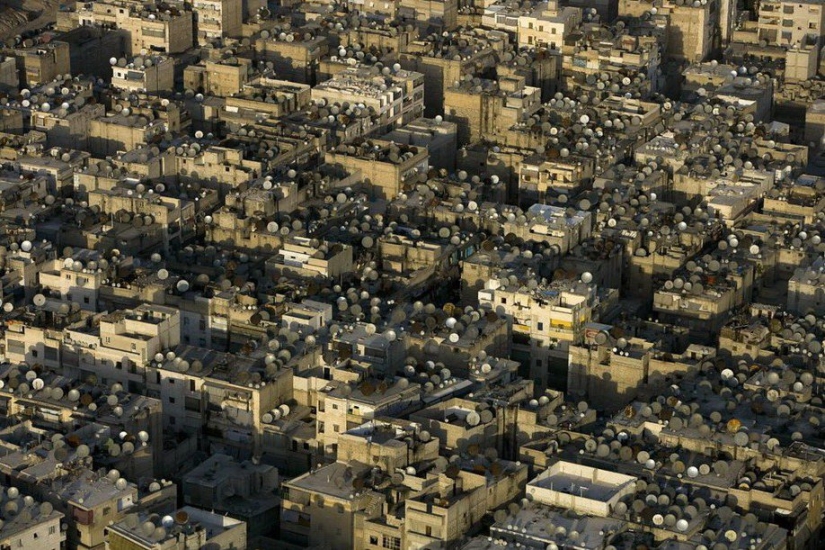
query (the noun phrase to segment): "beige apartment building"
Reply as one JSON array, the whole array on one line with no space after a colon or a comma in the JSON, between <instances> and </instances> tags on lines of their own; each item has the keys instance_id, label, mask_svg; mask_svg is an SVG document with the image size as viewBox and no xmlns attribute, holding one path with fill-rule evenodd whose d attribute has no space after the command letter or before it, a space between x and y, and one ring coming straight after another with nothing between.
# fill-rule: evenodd
<instances>
[{"instance_id":1,"label":"beige apartment building","mask_svg":"<svg viewBox=\"0 0 825 550\"><path fill-rule=\"evenodd\" d=\"M398 3L398 16L410 20L414 20L420 34L436 32L440 33L454 29L457 25L458 10L459 2L455 0L412 0Z\"/></svg>"},{"instance_id":2,"label":"beige apartment building","mask_svg":"<svg viewBox=\"0 0 825 550\"><path fill-rule=\"evenodd\" d=\"M610 326L606 325L592 324L588 329L588 334L582 344L570 346L567 393L578 398L586 398L591 408L610 410L616 410L634 399L650 372L650 365L652 358L651 344L641 339L631 338L619 340L609 335Z\"/></svg>"},{"instance_id":3,"label":"beige apartment building","mask_svg":"<svg viewBox=\"0 0 825 550\"><path fill-rule=\"evenodd\" d=\"M399 55L399 62L404 69L424 74L425 108L424 115L429 118L444 114L444 100L446 90L452 87L463 78L464 74L471 74L478 68L482 69L494 67L496 62L496 51L490 43L479 38L467 35L468 46L474 47L461 52L454 56L437 56L431 51L432 47L428 41L415 41L411 43L409 49Z\"/></svg>"},{"instance_id":4,"label":"beige apartment building","mask_svg":"<svg viewBox=\"0 0 825 550\"><path fill-rule=\"evenodd\" d=\"M148 8L136 2L107 1L78 4L77 17L79 25L111 25L128 32L127 55L138 55L145 51L172 54L181 53L193 47L194 43L193 12L183 10L172 6L164 10Z\"/></svg>"},{"instance_id":5,"label":"beige apartment building","mask_svg":"<svg viewBox=\"0 0 825 550\"><path fill-rule=\"evenodd\" d=\"M669 27L667 35L666 52L669 57L690 62L703 61L717 45L714 41L714 36L719 34L720 16L721 9L718 0L710 0L703 2L679 2L672 0L665 0L657 9L657 17L665 18ZM620 0L618 12L620 16L635 16L639 17L650 12L651 4L640 0Z\"/></svg>"},{"instance_id":6,"label":"beige apartment building","mask_svg":"<svg viewBox=\"0 0 825 550\"><path fill-rule=\"evenodd\" d=\"M29 47L21 46L4 51L5 54L14 58L21 83L30 88L53 81L60 75L70 74L70 45L65 42L56 40L45 43L38 43Z\"/></svg>"},{"instance_id":7,"label":"beige apartment building","mask_svg":"<svg viewBox=\"0 0 825 550\"><path fill-rule=\"evenodd\" d=\"M188 65L184 70L184 88L194 91L221 97L230 96L241 91L248 82L249 76L249 66L253 63L249 59L230 57L219 61L205 61L199 64Z\"/></svg>"},{"instance_id":8,"label":"beige apartment building","mask_svg":"<svg viewBox=\"0 0 825 550\"><path fill-rule=\"evenodd\" d=\"M64 329L60 351L62 365L66 375L85 380L93 375L99 381L119 382L132 391L138 391L145 386L145 367L156 354L169 349L174 349L180 342L180 314L178 310L162 306L144 304L132 310L122 310L81 321Z\"/></svg>"},{"instance_id":9,"label":"beige apartment building","mask_svg":"<svg viewBox=\"0 0 825 550\"><path fill-rule=\"evenodd\" d=\"M169 92L174 89L174 60L170 57L155 55L148 55L135 58L125 66L112 65L112 85L123 90L150 93Z\"/></svg>"},{"instance_id":10,"label":"beige apartment building","mask_svg":"<svg viewBox=\"0 0 825 550\"><path fill-rule=\"evenodd\" d=\"M582 155L550 149L546 154L534 154L523 159L518 165L518 195L520 204L527 205L549 201L558 194L574 195L591 183L596 169L595 158Z\"/></svg>"},{"instance_id":11,"label":"beige apartment building","mask_svg":"<svg viewBox=\"0 0 825 550\"><path fill-rule=\"evenodd\" d=\"M585 324L597 319L600 305L596 286L583 284L568 280L557 281L547 287L541 286L531 289L523 285L504 286L494 280L489 282L487 289L478 292L479 306L501 312L512 320L513 340L513 358L527 363L531 378L539 388L547 388L551 379L560 379L567 366L568 346L582 341Z\"/></svg>"},{"instance_id":12,"label":"beige apartment building","mask_svg":"<svg viewBox=\"0 0 825 550\"><path fill-rule=\"evenodd\" d=\"M351 548L360 527L357 519L381 516L384 496L365 486L364 480L372 469L369 465L356 462L349 463L335 462L283 483L281 514L281 536L285 541L301 545L327 544L335 548Z\"/></svg>"},{"instance_id":13,"label":"beige apartment building","mask_svg":"<svg viewBox=\"0 0 825 550\"><path fill-rule=\"evenodd\" d=\"M277 277L287 275L324 278L337 278L342 275L351 272L353 268L353 251L351 247L346 245L329 245L324 243L323 247L326 252L320 246L314 246L309 238L294 236L284 242L274 255L266 261L266 271L270 276Z\"/></svg>"},{"instance_id":14,"label":"beige apartment building","mask_svg":"<svg viewBox=\"0 0 825 550\"><path fill-rule=\"evenodd\" d=\"M797 268L788 282L787 301L786 306L789 311L802 315L810 313L821 315L825 314L825 272L822 259L817 259L813 264L805 268Z\"/></svg>"},{"instance_id":15,"label":"beige apartment building","mask_svg":"<svg viewBox=\"0 0 825 550\"><path fill-rule=\"evenodd\" d=\"M196 37L198 44L203 45L228 37L236 37L241 35L243 20L243 0L195 0L192 4L192 9L195 15Z\"/></svg>"},{"instance_id":16,"label":"beige apartment building","mask_svg":"<svg viewBox=\"0 0 825 550\"><path fill-rule=\"evenodd\" d=\"M421 117L424 109L424 74L403 70L393 71L388 74L377 74L369 67L350 67L338 73L328 80L312 87L311 96L316 103L322 101L329 105L339 104L362 105L371 110L376 120L375 125L383 132L390 131L403 126Z\"/></svg>"},{"instance_id":17,"label":"beige apartment building","mask_svg":"<svg viewBox=\"0 0 825 550\"><path fill-rule=\"evenodd\" d=\"M482 139L489 139L503 134L510 128L535 112L541 107L541 89L525 85L524 78L508 77L497 81L479 80L464 81L445 90L444 95L444 115L446 119L458 124L458 143L464 145Z\"/></svg>"},{"instance_id":18,"label":"beige apartment building","mask_svg":"<svg viewBox=\"0 0 825 550\"><path fill-rule=\"evenodd\" d=\"M399 469L423 462L437 459L439 455L439 440L425 436L421 437L418 425L389 417L378 417L339 435L337 446L337 460L345 462L357 462L376 465L386 472L393 472ZM414 444L410 447L409 438L413 438Z\"/></svg>"},{"instance_id":19,"label":"beige apartment building","mask_svg":"<svg viewBox=\"0 0 825 550\"><path fill-rule=\"evenodd\" d=\"M14 56L0 54L0 89L5 90L15 90L19 89L19 78L16 59Z\"/></svg>"},{"instance_id":20,"label":"beige apartment building","mask_svg":"<svg viewBox=\"0 0 825 550\"><path fill-rule=\"evenodd\" d=\"M427 172L428 166L428 152L425 148L399 146L380 140L374 140L364 143L362 147L327 152L324 159L327 164L342 168L351 174L357 175L371 190L373 198L391 199L418 180L419 174Z\"/></svg>"},{"instance_id":21,"label":"beige apartment building","mask_svg":"<svg viewBox=\"0 0 825 550\"><path fill-rule=\"evenodd\" d=\"M192 548L208 548L212 550L247 550L247 526L245 522L212 512L189 506L185 506L168 516L170 521L164 522L156 514L132 513L113 523L106 529L107 539L106 548L112 550L186 550Z\"/></svg>"},{"instance_id":22,"label":"beige apartment building","mask_svg":"<svg viewBox=\"0 0 825 550\"><path fill-rule=\"evenodd\" d=\"M66 533L61 528L61 524L64 514L58 511L50 504L44 505L28 495L23 495L18 491L16 498L6 497L4 504L6 510L16 509L13 513L6 512L0 532L0 547L12 549L17 548L25 548L33 544L38 548L44 550L61 550L66 544ZM9 486L0 486L4 494L15 485Z\"/></svg>"},{"instance_id":23,"label":"beige apartment building","mask_svg":"<svg viewBox=\"0 0 825 550\"><path fill-rule=\"evenodd\" d=\"M338 446L340 435L357 428L366 422L379 417L392 417L418 407L421 400L419 384L390 384L373 380L364 380L353 388L346 386L322 393L323 405L318 409L317 422L317 438L333 453Z\"/></svg>"},{"instance_id":24,"label":"beige apartment building","mask_svg":"<svg viewBox=\"0 0 825 550\"><path fill-rule=\"evenodd\" d=\"M163 134L166 130L165 126L162 121L156 119L151 121L145 117L130 114L126 115L121 113L91 120L89 124L89 135L88 142L90 151L99 157L112 156L117 153L129 151L139 146L149 143L156 137Z\"/></svg>"},{"instance_id":25,"label":"beige apartment building","mask_svg":"<svg viewBox=\"0 0 825 550\"><path fill-rule=\"evenodd\" d=\"M821 44L821 36L825 27L825 7L820 0L802 0L798 1L776 0L767 0L759 3L758 10L758 34L760 41L764 41L767 45L788 47L792 46L815 45Z\"/></svg>"},{"instance_id":26,"label":"beige apartment building","mask_svg":"<svg viewBox=\"0 0 825 550\"><path fill-rule=\"evenodd\" d=\"M517 41L520 48L546 48L552 51L560 52L563 44L569 33L578 27L582 18L582 12L581 8L566 6L559 6L557 0L553 0L536 9L531 13L518 17Z\"/></svg>"},{"instance_id":27,"label":"beige apartment building","mask_svg":"<svg viewBox=\"0 0 825 550\"><path fill-rule=\"evenodd\" d=\"M527 465L498 460L488 468L492 475L488 475L488 469L479 472L462 470L439 474L436 479L428 480L427 486L420 493L405 500L404 505L405 520L404 527L405 548L413 550L424 550L433 546L454 544L476 528L482 516L512 500L522 492L527 481Z\"/></svg>"},{"instance_id":28,"label":"beige apartment building","mask_svg":"<svg viewBox=\"0 0 825 550\"><path fill-rule=\"evenodd\" d=\"M304 33L281 33L267 38L261 37L255 41L255 51L258 58L271 65L278 78L292 82L314 86L318 80L318 69L321 59L327 56L329 52L329 45L326 37L305 36Z\"/></svg>"}]
</instances>

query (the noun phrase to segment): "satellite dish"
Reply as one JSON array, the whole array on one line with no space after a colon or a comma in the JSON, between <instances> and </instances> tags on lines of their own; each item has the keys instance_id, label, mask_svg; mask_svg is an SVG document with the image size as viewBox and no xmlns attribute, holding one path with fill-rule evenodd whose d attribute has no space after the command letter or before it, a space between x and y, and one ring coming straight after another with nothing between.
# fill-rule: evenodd
<instances>
[{"instance_id":1,"label":"satellite dish","mask_svg":"<svg viewBox=\"0 0 825 550\"><path fill-rule=\"evenodd\" d=\"M468 425L472 427L476 426L480 423L481 419L478 413L472 410L466 417L466 421Z\"/></svg>"}]
</instances>

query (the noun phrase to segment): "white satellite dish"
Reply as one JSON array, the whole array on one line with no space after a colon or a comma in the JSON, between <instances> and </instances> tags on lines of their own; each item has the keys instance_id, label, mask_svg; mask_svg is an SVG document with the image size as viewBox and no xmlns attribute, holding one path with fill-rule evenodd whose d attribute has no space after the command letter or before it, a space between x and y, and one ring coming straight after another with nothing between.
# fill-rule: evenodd
<instances>
[{"instance_id":1,"label":"white satellite dish","mask_svg":"<svg viewBox=\"0 0 825 550\"><path fill-rule=\"evenodd\" d=\"M468 425L473 427L478 425L481 420L480 416L476 411L471 411L466 417L466 421Z\"/></svg>"}]
</instances>

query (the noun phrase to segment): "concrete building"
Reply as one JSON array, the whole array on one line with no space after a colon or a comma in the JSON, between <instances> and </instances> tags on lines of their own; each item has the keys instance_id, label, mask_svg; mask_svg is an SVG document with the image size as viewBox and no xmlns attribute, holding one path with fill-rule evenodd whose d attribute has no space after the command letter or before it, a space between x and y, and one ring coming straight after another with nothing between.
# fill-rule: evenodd
<instances>
[{"instance_id":1,"label":"concrete building","mask_svg":"<svg viewBox=\"0 0 825 550\"><path fill-rule=\"evenodd\" d=\"M569 34L580 24L582 17L581 8L566 6L559 6L558 1L553 1L536 8L532 13L518 16L517 43L520 48L546 48L551 51L560 53L562 45Z\"/></svg>"},{"instance_id":2,"label":"concrete building","mask_svg":"<svg viewBox=\"0 0 825 550\"><path fill-rule=\"evenodd\" d=\"M788 289L786 306L789 311L804 315L811 313L818 315L825 311L825 280L820 281L825 265L821 259L817 259L814 263L805 268L797 268L788 282Z\"/></svg>"},{"instance_id":3,"label":"concrete building","mask_svg":"<svg viewBox=\"0 0 825 550\"><path fill-rule=\"evenodd\" d=\"M324 251L321 246L312 246L311 240L304 237L294 237L283 243L276 255L267 261L267 273L277 277L287 275L333 279L337 278L351 271L353 264L353 255L351 247L342 245L323 245Z\"/></svg>"},{"instance_id":4,"label":"concrete building","mask_svg":"<svg viewBox=\"0 0 825 550\"><path fill-rule=\"evenodd\" d=\"M363 141L360 146L350 146L325 153L325 163L340 168L355 176L369 188L371 196L376 198L389 199L396 197L405 187L418 180L419 174L425 173L428 167L428 153L426 149L393 144L377 140Z\"/></svg>"},{"instance_id":5,"label":"concrete building","mask_svg":"<svg viewBox=\"0 0 825 550\"><path fill-rule=\"evenodd\" d=\"M778 0L771 0L760 4L758 8L758 34L760 41L770 45L789 47L805 45L809 41L821 47L821 37L825 23L825 10L821 2L817 1L790 2Z\"/></svg>"},{"instance_id":6,"label":"concrete building","mask_svg":"<svg viewBox=\"0 0 825 550\"><path fill-rule=\"evenodd\" d=\"M312 88L312 98L316 103L320 101L331 106L345 103L364 106L376 119L375 126L383 132L394 130L412 122L422 116L424 108L424 75L411 71L399 70L385 74L378 74L373 69L365 67L352 67L339 72L330 79L317 85Z\"/></svg>"},{"instance_id":7,"label":"concrete building","mask_svg":"<svg viewBox=\"0 0 825 550\"><path fill-rule=\"evenodd\" d=\"M81 4L77 10L78 25L105 26L112 26L125 31L129 37L127 44L127 55L137 55L144 51L171 54L181 53L194 46L193 12L169 5L167 10L157 6L126 2L122 3L114 1Z\"/></svg>"},{"instance_id":8,"label":"concrete building","mask_svg":"<svg viewBox=\"0 0 825 550\"><path fill-rule=\"evenodd\" d=\"M240 36L244 17L243 8L243 0L196 0L192 5L192 10L195 16L196 38L197 42L202 45L228 37L235 37Z\"/></svg>"},{"instance_id":9,"label":"concrete building","mask_svg":"<svg viewBox=\"0 0 825 550\"><path fill-rule=\"evenodd\" d=\"M57 41L39 42L35 44L28 40L16 48L3 51L6 55L11 56L15 59L20 82L29 87L33 87L51 82L61 75L70 74L70 48L68 43Z\"/></svg>"},{"instance_id":10,"label":"concrete building","mask_svg":"<svg viewBox=\"0 0 825 550\"><path fill-rule=\"evenodd\" d=\"M24 496L19 489L13 486L1 488L6 496L2 516L3 523L0 529L0 544L5 548L16 548L37 547L46 550L59 550L64 547L66 540L66 533L61 527L61 519L65 516L60 512L55 510L51 503L46 502L40 503L36 501L30 496Z\"/></svg>"},{"instance_id":11,"label":"concrete building","mask_svg":"<svg viewBox=\"0 0 825 550\"><path fill-rule=\"evenodd\" d=\"M599 517L609 517L617 503L627 496L635 492L636 477L605 470L594 468L560 460L531 480L527 487L527 493L533 497L533 501L549 506L566 509L581 514Z\"/></svg>"},{"instance_id":12,"label":"concrete building","mask_svg":"<svg viewBox=\"0 0 825 550\"><path fill-rule=\"evenodd\" d=\"M524 85L524 78L508 78L495 81L477 79L462 82L444 91L444 115L446 119L458 125L458 141L461 146L484 138L489 138L501 135L512 126L533 114L541 105L541 94L540 89Z\"/></svg>"},{"instance_id":13,"label":"concrete building","mask_svg":"<svg viewBox=\"0 0 825 550\"><path fill-rule=\"evenodd\" d=\"M241 91L249 80L251 60L235 57L228 57L217 61L207 60L201 63L187 66L184 70L183 80L185 88L197 92L221 97L233 95Z\"/></svg>"},{"instance_id":14,"label":"concrete building","mask_svg":"<svg viewBox=\"0 0 825 550\"><path fill-rule=\"evenodd\" d=\"M429 156L429 162L432 167L450 170L455 169L455 161L457 145L457 128L455 124L438 119L418 118L396 129L380 138L382 140L427 149Z\"/></svg>"},{"instance_id":15,"label":"concrete building","mask_svg":"<svg viewBox=\"0 0 825 550\"><path fill-rule=\"evenodd\" d=\"M338 445L339 435L354 429L368 421L380 417L390 417L399 415L403 411L415 410L420 406L421 398L419 384L389 384L385 382L372 379L360 381L354 388L347 386L332 389L322 394L322 405L318 412L317 436L328 449L335 450Z\"/></svg>"},{"instance_id":16,"label":"concrete building","mask_svg":"<svg viewBox=\"0 0 825 550\"><path fill-rule=\"evenodd\" d=\"M302 33L282 32L275 35L258 38L255 42L255 51L258 57L266 63L272 63L272 67L275 73L280 78L292 82L314 86L318 81L318 73L320 60L329 54L329 45L326 37L309 35Z\"/></svg>"},{"instance_id":17,"label":"concrete building","mask_svg":"<svg viewBox=\"0 0 825 550\"><path fill-rule=\"evenodd\" d=\"M152 93L169 92L174 89L174 60L168 57L147 55L136 57L123 67L116 65L112 66L112 85L123 90Z\"/></svg>"},{"instance_id":18,"label":"concrete building","mask_svg":"<svg viewBox=\"0 0 825 550\"><path fill-rule=\"evenodd\" d=\"M352 544L359 526L355 519L363 516L376 517L382 510L383 495L372 490L364 481L372 471L369 465L356 462L348 463L336 462L285 482L281 515L281 529L283 539L294 544L311 545L323 543L346 548Z\"/></svg>"},{"instance_id":19,"label":"concrete building","mask_svg":"<svg viewBox=\"0 0 825 550\"><path fill-rule=\"evenodd\" d=\"M600 303L600 298L609 301L592 286L574 281L566 280L544 285L537 285L532 290L528 281L526 286L514 285L502 285L497 281L490 281L487 288L479 292L478 302L480 306L496 311L511 320L513 333L513 357L527 362L531 379L541 388L547 388L550 380L567 377L550 372L566 370L568 345L580 343L584 336L584 325L597 320L604 305Z\"/></svg>"},{"instance_id":20,"label":"concrete building","mask_svg":"<svg viewBox=\"0 0 825 550\"><path fill-rule=\"evenodd\" d=\"M213 548L217 550L245 550L247 546L246 526L244 522L196 508L185 506L172 514L164 516L159 521L147 514L133 513L107 527L107 548L114 550L184 550L190 548Z\"/></svg>"},{"instance_id":21,"label":"concrete building","mask_svg":"<svg viewBox=\"0 0 825 550\"><path fill-rule=\"evenodd\" d=\"M3 55L0 61L0 88L4 91L17 90L19 87L19 77L17 67L17 62L14 56Z\"/></svg>"},{"instance_id":22,"label":"concrete building","mask_svg":"<svg viewBox=\"0 0 825 550\"><path fill-rule=\"evenodd\" d=\"M272 522L273 517L277 516L280 502L277 492L280 482L277 469L269 465L246 462L239 462L226 455L216 454L186 474L183 479L184 499L187 505L206 510L228 514L233 518L243 521L247 529L247 537L252 538L263 535L275 534L276 529Z\"/></svg>"}]
</instances>

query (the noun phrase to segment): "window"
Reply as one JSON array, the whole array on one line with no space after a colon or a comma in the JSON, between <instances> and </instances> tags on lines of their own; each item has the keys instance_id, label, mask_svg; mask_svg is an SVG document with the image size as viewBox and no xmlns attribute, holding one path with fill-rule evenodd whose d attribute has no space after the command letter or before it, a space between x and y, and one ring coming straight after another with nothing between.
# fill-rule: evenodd
<instances>
[{"instance_id":1,"label":"window","mask_svg":"<svg viewBox=\"0 0 825 550\"><path fill-rule=\"evenodd\" d=\"M501 298L500 301L501 304L505 304L507 303L507 299L505 298Z\"/></svg>"},{"instance_id":2,"label":"window","mask_svg":"<svg viewBox=\"0 0 825 550\"><path fill-rule=\"evenodd\" d=\"M25 342L11 339L8 339L7 342L8 352L15 354L25 354Z\"/></svg>"},{"instance_id":3,"label":"window","mask_svg":"<svg viewBox=\"0 0 825 550\"><path fill-rule=\"evenodd\" d=\"M332 409L334 410L338 410L338 405L336 404L332 404Z\"/></svg>"},{"instance_id":4,"label":"window","mask_svg":"<svg viewBox=\"0 0 825 550\"><path fill-rule=\"evenodd\" d=\"M170 396L168 399L168 400L170 404L174 404L175 402L175 398Z\"/></svg>"},{"instance_id":5,"label":"window","mask_svg":"<svg viewBox=\"0 0 825 550\"><path fill-rule=\"evenodd\" d=\"M426 526L425 528L425 532L426 536L432 536L432 527L430 526Z\"/></svg>"},{"instance_id":6,"label":"window","mask_svg":"<svg viewBox=\"0 0 825 550\"><path fill-rule=\"evenodd\" d=\"M175 417L170 416L169 419L169 421L170 425L174 425L176 424L176 420Z\"/></svg>"},{"instance_id":7,"label":"window","mask_svg":"<svg viewBox=\"0 0 825 550\"><path fill-rule=\"evenodd\" d=\"M394 537L383 535L382 545L384 549L385 548L393 550L400 550L400 537Z\"/></svg>"},{"instance_id":8,"label":"window","mask_svg":"<svg viewBox=\"0 0 825 550\"><path fill-rule=\"evenodd\" d=\"M812 30L816 30L818 26L816 22L810 22L808 28Z\"/></svg>"},{"instance_id":9,"label":"window","mask_svg":"<svg viewBox=\"0 0 825 550\"><path fill-rule=\"evenodd\" d=\"M337 433L340 431L340 427L337 425L333 425L333 430L336 434Z\"/></svg>"},{"instance_id":10,"label":"window","mask_svg":"<svg viewBox=\"0 0 825 550\"><path fill-rule=\"evenodd\" d=\"M103 515L109 515L111 512L111 507L104 507L103 511Z\"/></svg>"},{"instance_id":11,"label":"window","mask_svg":"<svg viewBox=\"0 0 825 550\"><path fill-rule=\"evenodd\" d=\"M49 534L52 535L56 533L56 527L54 526L50 526L49 529Z\"/></svg>"},{"instance_id":12,"label":"window","mask_svg":"<svg viewBox=\"0 0 825 550\"><path fill-rule=\"evenodd\" d=\"M372 545L377 545L378 543L378 537L376 536L372 536L372 534L369 538L369 543Z\"/></svg>"},{"instance_id":13,"label":"window","mask_svg":"<svg viewBox=\"0 0 825 550\"><path fill-rule=\"evenodd\" d=\"M196 385L195 380L189 380L189 391L191 392L195 392L196 390Z\"/></svg>"},{"instance_id":14,"label":"window","mask_svg":"<svg viewBox=\"0 0 825 550\"><path fill-rule=\"evenodd\" d=\"M540 331L544 330L543 322L538 322L537 325L538 330Z\"/></svg>"}]
</instances>

